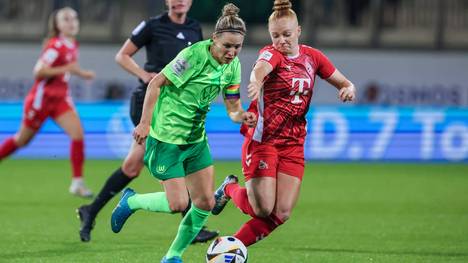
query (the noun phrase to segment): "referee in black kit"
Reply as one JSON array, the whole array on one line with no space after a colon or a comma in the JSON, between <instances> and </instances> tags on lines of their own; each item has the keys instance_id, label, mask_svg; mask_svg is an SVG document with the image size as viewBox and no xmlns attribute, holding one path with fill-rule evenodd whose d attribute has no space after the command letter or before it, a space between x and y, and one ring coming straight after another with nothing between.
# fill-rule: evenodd
<instances>
[{"instance_id":1,"label":"referee in black kit","mask_svg":"<svg viewBox=\"0 0 468 263\"><path fill-rule=\"evenodd\" d=\"M131 36L120 49L115 58L116 62L128 72L138 77L141 84L136 89L131 96L130 117L135 126L139 123L147 86L151 79L183 49L203 38L199 22L186 16L192 4L192 0L166 0L168 11L158 16L142 22L134 29ZM96 216L109 200L127 186L133 179L137 177L144 166L143 159L146 145L133 142L130 150L123 163L107 180L97 196L91 204L82 206L77 209L78 216L81 222L81 226L79 232L81 241L88 242L91 238L91 230L93 229ZM203 228L193 242L205 242L218 236L218 231L209 231ZM142 47L146 47L146 62L143 69L138 65L132 57ZM182 214L183 215L190 209L190 204Z\"/></svg>"}]
</instances>

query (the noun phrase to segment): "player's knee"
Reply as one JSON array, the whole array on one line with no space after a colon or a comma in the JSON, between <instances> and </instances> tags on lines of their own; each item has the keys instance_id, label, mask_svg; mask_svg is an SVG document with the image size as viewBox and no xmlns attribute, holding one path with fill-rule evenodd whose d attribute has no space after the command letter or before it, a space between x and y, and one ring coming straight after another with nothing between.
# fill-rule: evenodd
<instances>
[{"instance_id":1,"label":"player's knee","mask_svg":"<svg viewBox=\"0 0 468 263\"><path fill-rule=\"evenodd\" d=\"M69 134L70 139L74 141L83 141L84 139L84 133L82 129L78 129L71 131Z\"/></svg>"},{"instance_id":2,"label":"player's knee","mask_svg":"<svg viewBox=\"0 0 468 263\"><path fill-rule=\"evenodd\" d=\"M274 208L267 205L261 205L257 207L252 207L254 208L254 212L256 216L263 218L266 218L272 213L273 209Z\"/></svg>"},{"instance_id":3,"label":"player's knee","mask_svg":"<svg viewBox=\"0 0 468 263\"><path fill-rule=\"evenodd\" d=\"M123 163L122 168L122 172L123 170L124 174L131 178L137 177L140 173L141 170L143 166L141 163L142 162L137 162L133 160L127 160Z\"/></svg>"},{"instance_id":4,"label":"player's knee","mask_svg":"<svg viewBox=\"0 0 468 263\"><path fill-rule=\"evenodd\" d=\"M15 136L14 140L16 145L17 145L18 148L24 147L24 146L28 145L32 138L23 138Z\"/></svg>"},{"instance_id":5,"label":"player's knee","mask_svg":"<svg viewBox=\"0 0 468 263\"><path fill-rule=\"evenodd\" d=\"M211 211L213 208L215 204L214 196L210 195L209 196L205 196L194 199L193 197L192 202L197 208L202 209L206 211Z\"/></svg>"},{"instance_id":6,"label":"player's knee","mask_svg":"<svg viewBox=\"0 0 468 263\"><path fill-rule=\"evenodd\" d=\"M188 199L183 198L179 198L179 199L169 201L169 206L170 210L174 213L182 212L185 211L189 204Z\"/></svg>"}]
</instances>

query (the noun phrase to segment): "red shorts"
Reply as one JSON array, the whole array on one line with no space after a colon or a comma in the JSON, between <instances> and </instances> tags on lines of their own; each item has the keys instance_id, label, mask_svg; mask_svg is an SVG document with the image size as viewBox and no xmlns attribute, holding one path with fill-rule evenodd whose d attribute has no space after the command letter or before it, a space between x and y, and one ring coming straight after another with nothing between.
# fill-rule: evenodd
<instances>
[{"instance_id":1,"label":"red shorts","mask_svg":"<svg viewBox=\"0 0 468 263\"><path fill-rule=\"evenodd\" d=\"M53 97L43 96L39 97L33 93L29 93L25 100L24 107L23 117L23 121L24 125L28 127L36 130L40 128L44 121L49 117L55 119L64 113L70 110L75 110L72 100L70 96L58 97Z\"/></svg>"},{"instance_id":2,"label":"red shorts","mask_svg":"<svg viewBox=\"0 0 468 263\"><path fill-rule=\"evenodd\" d=\"M272 177L276 178L278 172L284 173L296 177L301 180L304 174L304 149L303 145L287 145L283 146L263 144L246 137L242 147L242 162L243 172L247 181L252 178L261 177Z\"/></svg>"}]
</instances>

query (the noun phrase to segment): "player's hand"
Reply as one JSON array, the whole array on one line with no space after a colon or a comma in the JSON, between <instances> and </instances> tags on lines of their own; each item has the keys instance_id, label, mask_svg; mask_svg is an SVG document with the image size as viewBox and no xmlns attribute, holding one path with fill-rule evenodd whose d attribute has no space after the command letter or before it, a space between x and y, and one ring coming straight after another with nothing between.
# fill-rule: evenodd
<instances>
[{"instance_id":1,"label":"player's hand","mask_svg":"<svg viewBox=\"0 0 468 263\"><path fill-rule=\"evenodd\" d=\"M255 82L250 82L248 86L248 96L251 100L255 100L260 96L261 90L263 85L261 83Z\"/></svg>"},{"instance_id":2,"label":"player's hand","mask_svg":"<svg viewBox=\"0 0 468 263\"><path fill-rule=\"evenodd\" d=\"M93 71L87 70L82 70L80 76L85 79L87 80L91 80L95 78L96 76L96 75Z\"/></svg>"},{"instance_id":3,"label":"player's hand","mask_svg":"<svg viewBox=\"0 0 468 263\"><path fill-rule=\"evenodd\" d=\"M340 89L338 95L340 100L344 102L350 101L354 101L356 96L356 90L353 84L352 86L345 87Z\"/></svg>"},{"instance_id":4,"label":"player's hand","mask_svg":"<svg viewBox=\"0 0 468 263\"><path fill-rule=\"evenodd\" d=\"M135 128L133 132L133 136L135 140L138 144L143 144L149 133L149 129L150 129L149 125L144 124L140 123Z\"/></svg>"},{"instance_id":5,"label":"player's hand","mask_svg":"<svg viewBox=\"0 0 468 263\"><path fill-rule=\"evenodd\" d=\"M157 74L158 73L150 72L146 72L145 70L145 74L142 76L141 77L142 81L146 84L148 84Z\"/></svg>"},{"instance_id":6,"label":"player's hand","mask_svg":"<svg viewBox=\"0 0 468 263\"><path fill-rule=\"evenodd\" d=\"M254 113L250 112L243 112L242 115L242 119L244 124L245 124L249 127L254 127L257 121L256 115Z\"/></svg>"}]
</instances>

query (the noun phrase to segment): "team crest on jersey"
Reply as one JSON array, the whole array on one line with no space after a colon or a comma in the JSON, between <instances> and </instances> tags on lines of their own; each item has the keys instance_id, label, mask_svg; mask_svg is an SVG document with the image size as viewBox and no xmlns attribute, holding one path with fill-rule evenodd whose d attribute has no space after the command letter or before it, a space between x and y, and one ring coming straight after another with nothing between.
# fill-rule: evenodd
<instances>
[{"instance_id":1,"label":"team crest on jersey","mask_svg":"<svg viewBox=\"0 0 468 263\"><path fill-rule=\"evenodd\" d=\"M177 58L175 62L173 63L172 68L174 73L180 76L189 68L189 63L183 58Z\"/></svg>"},{"instance_id":2,"label":"team crest on jersey","mask_svg":"<svg viewBox=\"0 0 468 263\"><path fill-rule=\"evenodd\" d=\"M268 169L268 165L266 161L260 160L259 162L258 169L263 170Z\"/></svg>"},{"instance_id":3,"label":"team crest on jersey","mask_svg":"<svg viewBox=\"0 0 468 263\"><path fill-rule=\"evenodd\" d=\"M27 117L30 121L31 120L35 117L35 111L31 110L29 111L28 112Z\"/></svg>"},{"instance_id":4,"label":"team crest on jersey","mask_svg":"<svg viewBox=\"0 0 468 263\"><path fill-rule=\"evenodd\" d=\"M221 89L220 86L216 85L210 85L212 86L208 86L201 91L200 96L200 104L203 106L207 105L217 97Z\"/></svg>"},{"instance_id":5,"label":"team crest on jersey","mask_svg":"<svg viewBox=\"0 0 468 263\"><path fill-rule=\"evenodd\" d=\"M312 66L309 62L306 62L305 65L306 69L309 74L309 75L313 75L314 74L314 70Z\"/></svg>"},{"instance_id":6,"label":"team crest on jersey","mask_svg":"<svg viewBox=\"0 0 468 263\"><path fill-rule=\"evenodd\" d=\"M268 51L265 51L261 53L259 57L259 61L261 59L267 60L265 61L270 61L270 59L271 59L273 55L272 53Z\"/></svg>"},{"instance_id":7,"label":"team crest on jersey","mask_svg":"<svg viewBox=\"0 0 468 263\"><path fill-rule=\"evenodd\" d=\"M165 172L166 170L166 166L164 165L158 165L157 168L157 173L161 174Z\"/></svg>"}]
</instances>

